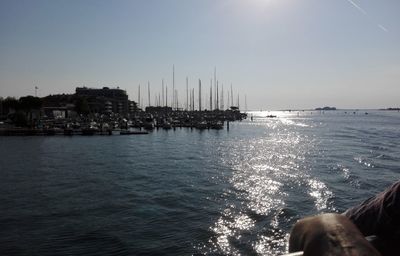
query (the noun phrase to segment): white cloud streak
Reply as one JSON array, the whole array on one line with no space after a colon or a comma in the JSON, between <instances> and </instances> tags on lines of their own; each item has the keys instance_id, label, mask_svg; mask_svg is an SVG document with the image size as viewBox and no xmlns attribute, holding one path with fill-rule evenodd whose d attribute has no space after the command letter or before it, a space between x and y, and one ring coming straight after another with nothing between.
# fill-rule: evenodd
<instances>
[{"instance_id":1,"label":"white cloud streak","mask_svg":"<svg viewBox=\"0 0 400 256\"><path fill-rule=\"evenodd\" d=\"M360 5L359 5L352 0L347 0L351 5L359 11L366 16L368 16L367 10L366 12ZM389 30L384 26L380 24L377 24L377 25L381 30L385 32L389 32Z\"/></svg>"},{"instance_id":2,"label":"white cloud streak","mask_svg":"<svg viewBox=\"0 0 400 256\"><path fill-rule=\"evenodd\" d=\"M385 32L388 32L388 29L382 25L381 24L377 24L379 25L377 26Z\"/></svg>"},{"instance_id":3,"label":"white cloud streak","mask_svg":"<svg viewBox=\"0 0 400 256\"><path fill-rule=\"evenodd\" d=\"M347 0L347 1L362 13L365 15L367 15L367 12L360 6L353 1L351 0Z\"/></svg>"}]
</instances>

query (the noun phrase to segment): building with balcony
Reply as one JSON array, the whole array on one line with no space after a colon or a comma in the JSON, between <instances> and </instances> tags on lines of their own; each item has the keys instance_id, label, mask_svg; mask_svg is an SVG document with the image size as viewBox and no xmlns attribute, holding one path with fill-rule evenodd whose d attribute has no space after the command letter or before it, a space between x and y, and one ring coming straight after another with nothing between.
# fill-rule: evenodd
<instances>
[{"instance_id":1,"label":"building with balcony","mask_svg":"<svg viewBox=\"0 0 400 256\"><path fill-rule=\"evenodd\" d=\"M95 113L117 113L123 115L128 114L130 109L130 103L126 91L118 88L114 88L104 87L100 89L96 88L78 87L76 89L76 96L78 97L85 98L89 106L90 112Z\"/></svg>"}]
</instances>

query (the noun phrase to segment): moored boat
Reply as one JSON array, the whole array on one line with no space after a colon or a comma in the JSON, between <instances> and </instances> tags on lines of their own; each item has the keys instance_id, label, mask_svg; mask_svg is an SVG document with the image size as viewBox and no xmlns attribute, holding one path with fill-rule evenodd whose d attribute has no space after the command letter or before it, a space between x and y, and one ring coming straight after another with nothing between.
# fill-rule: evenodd
<instances>
[{"instance_id":1,"label":"moored boat","mask_svg":"<svg viewBox=\"0 0 400 256\"><path fill-rule=\"evenodd\" d=\"M125 131L120 131L120 135L141 135L148 134L148 132L146 131L131 131L123 130Z\"/></svg>"}]
</instances>

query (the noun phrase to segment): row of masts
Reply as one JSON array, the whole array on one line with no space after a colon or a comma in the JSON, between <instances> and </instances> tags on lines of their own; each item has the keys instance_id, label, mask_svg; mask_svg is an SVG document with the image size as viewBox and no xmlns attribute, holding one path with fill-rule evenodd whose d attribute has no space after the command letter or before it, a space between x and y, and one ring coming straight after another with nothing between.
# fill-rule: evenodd
<instances>
[{"instance_id":1,"label":"row of masts","mask_svg":"<svg viewBox=\"0 0 400 256\"><path fill-rule=\"evenodd\" d=\"M138 92L137 103L139 108L143 108L151 106L164 107L170 107L174 110L182 110L193 111L197 110L202 111L208 108L208 110L223 110L232 107L240 108L240 100L239 93L237 93L236 103L234 100L233 85L231 83L230 88L225 90L223 84L219 85L219 81L217 79L216 67L214 70L214 79L210 78L210 86L208 95L204 97L202 95L202 80L198 78L198 94L196 100L195 88L189 88L189 78L186 76L186 101L183 103L179 101L179 96L178 91L175 87L175 68L173 65L172 80L172 96L168 95L168 86L163 78L161 81L161 92L154 94L154 102L151 101L151 91L150 82L147 83L147 105L144 104L143 98L141 95L141 84L138 85ZM245 94L245 107L247 111L247 98ZM225 95L227 99L227 104L225 107ZM172 99L169 102L169 96Z\"/></svg>"}]
</instances>

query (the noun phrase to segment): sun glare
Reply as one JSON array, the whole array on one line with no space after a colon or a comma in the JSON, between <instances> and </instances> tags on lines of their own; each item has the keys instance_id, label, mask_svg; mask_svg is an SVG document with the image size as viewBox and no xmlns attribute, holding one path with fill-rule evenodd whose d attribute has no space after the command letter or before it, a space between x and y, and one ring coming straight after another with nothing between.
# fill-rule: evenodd
<instances>
[{"instance_id":1,"label":"sun glare","mask_svg":"<svg viewBox=\"0 0 400 256\"><path fill-rule=\"evenodd\" d=\"M248 2L260 7L261 5L261 7L265 7L269 6L273 4L275 4L280 0L249 0Z\"/></svg>"},{"instance_id":2,"label":"sun glare","mask_svg":"<svg viewBox=\"0 0 400 256\"><path fill-rule=\"evenodd\" d=\"M268 10L272 8L275 8L282 5L282 4L287 1L281 0L248 0L244 1L240 1L241 8L255 10L260 11L264 11Z\"/></svg>"},{"instance_id":3,"label":"sun glare","mask_svg":"<svg viewBox=\"0 0 400 256\"><path fill-rule=\"evenodd\" d=\"M266 13L272 11L282 4L281 3L285 0L250 0L242 1L244 0L240 0L234 2L238 12L239 12L241 16L253 19L264 19L269 16L267 15L266 14Z\"/></svg>"}]
</instances>

